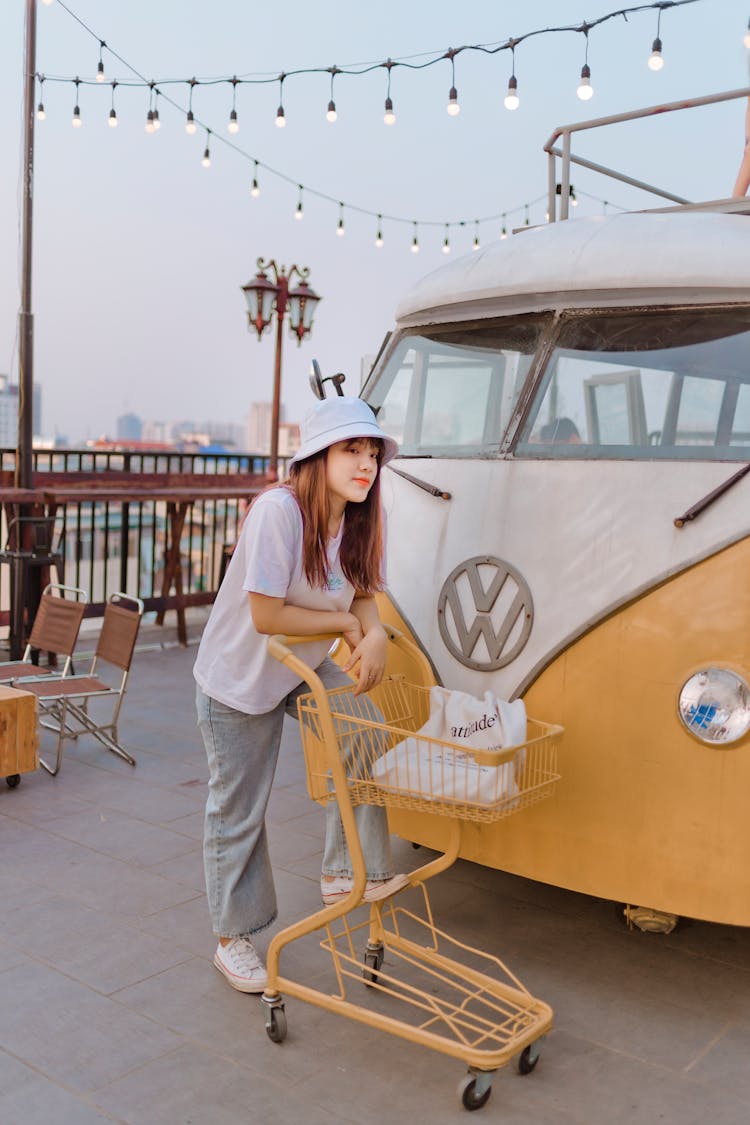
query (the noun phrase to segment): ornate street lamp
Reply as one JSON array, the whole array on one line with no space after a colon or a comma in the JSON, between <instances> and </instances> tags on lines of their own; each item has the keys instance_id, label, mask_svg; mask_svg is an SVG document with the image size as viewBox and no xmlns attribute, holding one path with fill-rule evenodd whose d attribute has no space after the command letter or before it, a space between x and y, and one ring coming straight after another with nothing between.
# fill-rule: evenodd
<instances>
[{"instance_id":1,"label":"ornate street lamp","mask_svg":"<svg viewBox=\"0 0 750 1125\"><path fill-rule=\"evenodd\" d=\"M311 332L314 312L320 298L308 284L309 269L292 265L288 272L284 266L278 267L274 259L266 263L260 257L257 261L258 272L255 278L242 287L247 302L249 327L254 328L260 340L271 325L275 314L276 318L276 339L271 431L271 445L267 478L275 482L278 478L278 438L280 411L282 332L284 316L288 312L290 334L297 339L298 347ZM299 284L291 290L290 283L296 274Z\"/></svg>"}]
</instances>

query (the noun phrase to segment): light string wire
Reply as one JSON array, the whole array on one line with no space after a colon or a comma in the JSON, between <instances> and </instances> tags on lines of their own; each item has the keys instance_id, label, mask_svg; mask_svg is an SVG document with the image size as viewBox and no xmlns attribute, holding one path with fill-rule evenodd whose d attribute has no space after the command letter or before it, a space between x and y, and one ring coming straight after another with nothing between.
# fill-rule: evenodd
<instances>
[{"instance_id":1,"label":"light string wire","mask_svg":"<svg viewBox=\"0 0 750 1125\"><path fill-rule=\"evenodd\" d=\"M56 3L98 44L100 53L104 49L132 73L139 81L110 81L105 84L115 87L149 88L150 98L155 94L180 113L185 115L186 109L159 87L173 85L187 85L190 93L188 112L192 112L192 94L196 85L232 84L233 100L239 85L282 83L288 78L301 75L327 73L331 78L331 94L334 78L340 74L355 76L364 75L385 67L390 81L392 68L399 66L414 70L421 70L447 59L451 63L453 79L456 56L467 50L493 55L509 49L515 59L515 51L519 44L536 36L568 32L583 33L588 44L588 34L591 29L615 18L622 18L627 22L628 15L657 10L660 16L664 10L682 7L702 0L661 0L620 9L583 23L536 29L495 44L466 45L438 53L428 52L396 59L349 65L345 67L310 67L253 77L247 75L226 77L150 80L98 35L62 0ZM476 230L480 224L495 223L502 220L505 234L505 220L523 211L528 225L528 209L546 198L546 193L531 201L471 220L413 219L344 202L337 197L300 183L298 177L292 177L264 162L211 128L196 117L194 122L211 137L254 165L254 185L258 169L318 199L357 214L396 224L438 228L464 227L473 222ZM80 85L102 85L100 78L89 79L55 75L38 72L36 77L39 82L74 83L77 91ZM579 196L622 210L627 208L578 190ZM411 61L427 56L424 62Z\"/></svg>"}]
</instances>

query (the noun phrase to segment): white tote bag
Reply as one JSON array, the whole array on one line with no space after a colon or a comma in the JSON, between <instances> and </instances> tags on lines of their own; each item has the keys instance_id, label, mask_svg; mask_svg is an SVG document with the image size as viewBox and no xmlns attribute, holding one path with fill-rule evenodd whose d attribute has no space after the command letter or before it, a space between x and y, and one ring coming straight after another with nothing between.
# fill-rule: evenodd
<instances>
[{"instance_id":1,"label":"white tote bag","mask_svg":"<svg viewBox=\"0 0 750 1125\"><path fill-rule=\"evenodd\" d=\"M524 743L526 739L526 711L522 699L511 703L496 699L488 690L482 700L463 692L433 686L430 693L430 717L420 730L390 750L373 764L372 777L379 784L389 789L416 794L428 799L487 805L518 797L517 773L522 771L525 751L521 750L512 760L497 766L479 765L466 751L471 749L496 750ZM454 744L448 748L430 740L439 739Z\"/></svg>"}]
</instances>

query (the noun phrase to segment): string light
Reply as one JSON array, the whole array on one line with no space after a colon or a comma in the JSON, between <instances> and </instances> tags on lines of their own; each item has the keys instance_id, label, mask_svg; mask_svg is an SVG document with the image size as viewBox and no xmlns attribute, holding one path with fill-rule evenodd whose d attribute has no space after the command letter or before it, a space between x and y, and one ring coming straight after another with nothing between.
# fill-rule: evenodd
<instances>
[{"instance_id":1,"label":"string light","mask_svg":"<svg viewBox=\"0 0 750 1125\"><path fill-rule=\"evenodd\" d=\"M326 116L326 120L330 123L335 123L337 119L337 115L336 106L333 95L334 78L339 71L338 67L334 66L330 68L331 79L330 86L330 99L327 107Z\"/></svg>"},{"instance_id":2,"label":"string light","mask_svg":"<svg viewBox=\"0 0 750 1125\"><path fill-rule=\"evenodd\" d=\"M100 41L99 59L97 68L96 79L97 83L103 83L105 80L104 64L103 63L102 50L106 47L106 43L104 41Z\"/></svg>"},{"instance_id":3,"label":"string light","mask_svg":"<svg viewBox=\"0 0 750 1125\"><path fill-rule=\"evenodd\" d=\"M384 123L388 126L394 125L396 121L396 116L393 107L393 102L390 95L391 91L391 69L395 65L389 58L386 63L381 64L387 68L388 79L387 80L387 93L385 101Z\"/></svg>"},{"instance_id":4,"label":"string light","mask_svg":"<svg viewBox=\"0 0 750 1125\"><path fill-rule=\"evenodd\" d=\"M451 254L451 249L449 237L449 226L446 222L445 227L445 236L442 247L442 253L446 255Z\"/></svg>"},{"instance_id":5,"label":"string light","mask_svg":"<svg viewBox=\"0 0 750 1125\"><path fill-rule=\"evenodd\" d=\"M504 221L503 223L500 236L501 240L507 239L508 235L506 226Z\"/></svg>"},{"instance_id":6,"label":"string light","mask_svg":"<svg viewBox=\"0 0 750 1125\"><path fill-rule=\"evenodd\" d=\"M50 6L53 2L53 0L42 0L42 3L46 6Z\"/></svg>"},{"instance_id":7,"label":"string light","mask_svg":"<svg viewBox=\"0 0 750 1125\"><path fill-rule=\"evenodd\" d=\"M445 57L450 59L452 76L451 87L449 93L449 100L446 108L449 115L455 117L460 113L460 106L458 102L458 96L455 81L455 56L456 52L453 48L446 52Z\"/></svg>"},{"instance_id":8,"label":"string light","mask_svg":"<svg viewBox=\"0 0 750 1125\"><path fill-rule=\"evenodd\" d=\"M511 51L512 57L511 70L512 70L508 85L508 89L504 100L504 104L507 109L512 111L518 108L519 104L519 98L517 92L517 79L515 73L515 43L512 44Z\"/></svg>"},{"instance_id":9,"label":"string light","mask_svg":"<svg viewBox=\"0 0 750 1125\"><path fill-rule=\"evenodd\" d=\"M72 122L72 126L79 129L82 125L82 121L80 113L79 100L79 92L80 78L75 78L76 96L76 102L73 113Z\"/></svg>"},{"instance_id":10,"label":"string light","mask_svg":"<svg viewBox=\"0 0 750 1125\"><path fill-rule=\"evenodd\" d=\"M202 158L201 163L204 168L208 168L211 166L210 147L210 143L211 129L206 129L206 137L204 153Z\"/></svg>"},{"instance_id":11,"label":"string light","mask_svg":"<svg viewBox=\"0 0 750 1125\"><path fill-rule=\"evenodd\" d=\"M750 18L748 21L748 27L743 37L743 43L746 48L750 50Z\"/></svg>"},{"instance_id":12,"label":"string light","mask_svg":"<svg viewBox=\"0 0 750 1125\"><path fill-rule=\"evenodd\" d=\"M250 193L251 197L256 198L260 196L260 189L258 179L258 163L257 159L254 163L254 173Z\"/></svg>"},{"instance_id":13,"label":"string light","mask_svg":"<svg viewBox=\"0 0 750 1125\"><path fill-rule=\"evenodd\" d=\"M186 117L185 131L190 135L194 135L196 133L197 129L192 108L193 90L198 81L193 77L189 82L189 98L188 109Z\"/></svg>"},{"instance_id":14,"label":"string light","mask_svg":"<svg viewBox=\"0 0 750 1125\"><path fill-rule=\"evenodd\" d=\"M45 120L46 116L45 108L43 102L43 91L44 75L39 75L39 95L40 99L37 107L36 114L37 119L41 121Z\"/></svg>"},{"instance_id":15,"label":"string light","mask_svg":"<svg viewBox=\"0 0 750 1125\"><path fill-rule=\"evenodd\" d=\"M418 238L418 225L416 221L413 224L413 236L411 246L411 252L415 254L419 252L420 248Z\"/></svg>"},{"instance_id":16,"label":"string light","mask_svg":"<svg viewBox=\"0 0 750 1125\"><path fill-rule=\"evenodd\" d=\"M586 43L584 64L581 70L580 82L577 91L577 95L580 100L587 101L593 96L594 91L590 83L590 68L588 64L589 30L589 25L585 24L580 29L584 34Z\"/></svg>"},{"instance_id":17,"label":"string light","mask_svg":"<svg viewBox=\"0 0 750 1125\"><path fill-rule=\"evenodd\" d=\"M479 231L479 224L478 220L475 220L475 231L474 238L472 246L472 250L476 251L480 249Z\"/></svg>"},{"instance_id":18,"label":"string light","mask_svg":"<svg viewBox=\"0 0 750 1125\"><path fill-rule=\"evenodd\" d=\"M108 118L108 124L110 128L116 128L118 124L117 114L115 109L114 102L115 89L117 85L117 81L112 81L111 85L112 89L111 103L111 107Z\"/></svg>"},{"instance_id":19,"label":"string light","mask_svg":"<svg viewBox=\"0 0 750 1125\"><path fill-rule=\"evenodd\" d=\"M158 131L161 127L161 124L159 115L158 104L159 90L157 89L155 93L155 97L153 115L153 127L154 131Z\"/></svg>"},{"instance_id":20,"label":"string light","mask_svg":"<svg viewBox=\"0 0 750 1125\"><path fill-rule=\"evenodd\" d=\"M304 218L303 208L303 204L302 197L303 189L302 185L299 185L299 197L294 217L296 220L300 221Z\"/></svg>"},{"instance_id":21,"label":"string light","mask_svg":"<svg viewBox=\"0 0 750 1125\"><path fill-rule=\"evenodd\" d=\"M277 127L282 128L286 126L285 114L283 104L283 83L286 75L282 73L279 78L279 91L280 103L278 107L275 122Z\"/></svg>"},{"instance_id":22,"label":"string light","mask_svg":"<svg viewBox=\"0 0 750 1125\"><path fill-rule=\"evenodd\" d=\"M658 71L662 69L664 64L662 53L662 42L660 36L660 23L663 8L659 8L658 13L656 36L652 45L652 50L648 60L648 67L653 71Z\"/></svg>"},{"instance_id":23,"label":"string light","mask_svg":"<svg viewBox=\"0 0 750 1125\"><path fill-rule=\"evenodd\" d=\"M231 81L233 89L232 104L229 120L227 128L229 133L235 135L239 132L239 126L236 108L236 88L239 80L234 76Z\"/></svg>"},{"instance_id":24,"label":"string light","mask_svg":"<svg viewBox=\"0 0 750 1125\"><path fill-rule=\"evenodd\" d=\"M343 214L344 208L343 202L339 202L339 217L336 231L337 237L345 237L345 230Z\"/></svg>"},{"instance_id":25,"label":"string light","mask_svg":"<svg viewBox=\"0 0 750 1125\"><path fill-rule=\"evenodd\" d=\"M382 215L378 214L377 219L377 231L375 240L374 244L377 249L382 248L383 244L382 227Z\"/></svg>"}]
</instances>

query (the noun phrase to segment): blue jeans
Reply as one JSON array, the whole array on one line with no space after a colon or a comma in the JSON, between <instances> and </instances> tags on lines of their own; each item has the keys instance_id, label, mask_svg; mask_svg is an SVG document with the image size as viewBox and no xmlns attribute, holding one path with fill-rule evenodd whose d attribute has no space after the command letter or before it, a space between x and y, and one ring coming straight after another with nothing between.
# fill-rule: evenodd
<instances>
[{"instance_id":1,"label":"blue jeans","mask_svg":"<svg viewBox=\"0 0 750 1125\"><path fill-rule=\"evenodd\" d=\"M226 706L197 689L196 700L199 726L207 753L210 775L204 827L204 865L208 899L214 932L224 938L256 933L268 927L278 915L264 819L276 766L285 712L297 718L296 699L310 688L303 682L271 711L258 715L250 715ZM359 805L354 810L369 879L388 879L393 873L386 813L381 806ZM352 866L336 801L327 805L325 840L322 872L326 875L352 875ZM351 685L351 681L329 657L315 670L327 689Z\"/></svg>"}]
</instances>

